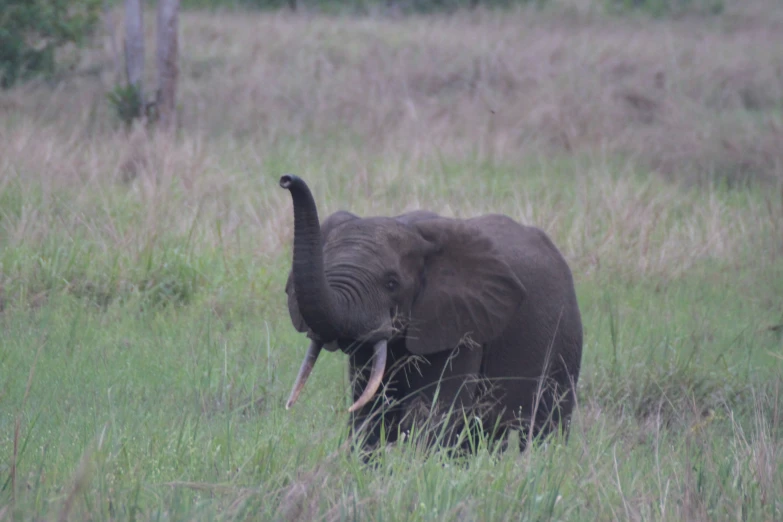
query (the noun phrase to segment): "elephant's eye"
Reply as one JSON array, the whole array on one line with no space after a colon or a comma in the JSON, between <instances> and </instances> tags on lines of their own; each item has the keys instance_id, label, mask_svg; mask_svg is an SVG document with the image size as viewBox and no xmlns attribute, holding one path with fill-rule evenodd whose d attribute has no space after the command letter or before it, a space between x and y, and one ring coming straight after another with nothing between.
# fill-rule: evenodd
<instances>
[{"instance_id":1,"label":"elephant's eye","mask_svg":"<svg viewBox=\"0 0 783 522\"><path fill-rule=\"evenodd\" d=\"M384 286L389 292L393 292L397 290L399 287L399 282L396 277L387 277L385 281Z\"/></svg>"}]
</instances>

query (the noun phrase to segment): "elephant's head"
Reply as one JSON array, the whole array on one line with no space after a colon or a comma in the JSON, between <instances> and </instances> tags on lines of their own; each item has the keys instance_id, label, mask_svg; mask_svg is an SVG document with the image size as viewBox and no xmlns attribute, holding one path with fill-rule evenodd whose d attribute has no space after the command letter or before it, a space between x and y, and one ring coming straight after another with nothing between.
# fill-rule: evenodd
<instances>
[{"instance_id":1,"label":"elephant's head","mask_svg":"<svg viewBox=\"0 0 783 522\"><path fill-rule=\"evenodd\" d=\"M525 289L508 265L497 253L490 238L469 222L443 218L423 212L393 218L387 217L360 218L347 212L336 212L320 223L312 194L304 181L294 175L284 175L279 184L291 193L294 210L294 234L293 265L286 287L291 320L298 331L307 332L311 342L286 407L290 408L297 398L322 348L332 350L350 346L372 346L375 354L371 375L362 395L349 409L354 412L370 401L380 386L385 369L387 342L402 326L406 347L412 354L425 355L452 349L468 337L476 343L482 343L500 334L524 297Z\"/></svg>"}]
</instances>

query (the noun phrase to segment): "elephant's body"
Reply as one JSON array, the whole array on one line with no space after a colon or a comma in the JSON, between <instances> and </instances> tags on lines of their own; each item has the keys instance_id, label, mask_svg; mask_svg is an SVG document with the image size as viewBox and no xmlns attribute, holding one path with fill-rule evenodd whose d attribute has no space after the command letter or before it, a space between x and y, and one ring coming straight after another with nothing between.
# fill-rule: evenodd
<instances>
[{"instance_id":1,"label":"elephant's body","mask_svg":"<svg viewBox=\"0 0 783 522\"><path fill-rule=\"evenodd\" d=\"M582 325L571 272L560 252L543 231L495 214L463 220L443 218L431 212L419 211L390 218L361 218L343 211L331 215L319 225L310 190L301 180L290 175L280 181L294 196L295 224L294 266L286 286L292 323L299 331L307 332L312 342L288 405L294 402L322 347L347 353L354 390L352 429L366 435L365 444L375 446L383 431L389 443L434 405L439 414L455 406L453 420L479 416L484 427L500 438L508 428L521 427L544 435L570 418L580 368L582 348ZM447 444L456 431L451 429Z\"/></svg>"},{"instance_id":2,"label":"elephant's body","mask_svg":"<svg viewBox=\"0 0 783 522\"><path fill-rule=\"evenodd\" d=\"M522 428L523 443L528 432L529 420L535 416L534 434L545 434L570 417L574 401L574 388L579 376L583 338L581 320L571 273L562 255L544 232L537 228L522 225L503 215L487 215L466 220L491 239L493 246L527 289L527 295L500 334L480 345L457 347L456 352L448 351L417 357L407 349L404 336L389 343L389 370L384 378L385 402L389 406L378 416L378 403L368 403L354 417L352 422L355 430L370 419L366 426L367 444L374 445L379 441L382 425L387 442L394 442L399 432L410 426L410 421L418 418L421 405L431 405L437 389L439 405L464 407L479 406L483 425L497 438L504 437L507 428ZM352 353L349 367L354 389L354 400L358 400L370 369L371 346L364 345ZM428 212L415 212L396 217L402 222L407 223L440 217ZM363 368L365 375L359 379L355 378L359 368Z\"/></svg>"}]
</instances>

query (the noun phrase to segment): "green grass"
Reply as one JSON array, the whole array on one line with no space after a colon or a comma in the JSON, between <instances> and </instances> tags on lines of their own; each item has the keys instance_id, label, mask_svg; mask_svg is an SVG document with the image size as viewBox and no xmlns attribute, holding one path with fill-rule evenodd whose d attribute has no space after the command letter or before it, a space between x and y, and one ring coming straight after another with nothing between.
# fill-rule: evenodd
<instances>
[{"instance_id":1,"label":"green grass","mask_svg":"<svg viewBox=\"0 0 783 522\"><path fill-rule=\"evenodd\" d=\"M187 236L160 240L151 256L141 252L134 265L119 252L95 256L83 235L48 237L41 252L4 249L6 300L2 317L0 449L1 502L19 516L54 518L69 504L73 519L307 519L316 514L327 519L441 520L466 519L722 519L769 520L779 516L783 469L779 421L781 337L771 328L783 318L783 261L706 260L677 276L642 275L574 263L586 333L580 404L568 445L559 440L524 453L489 454L483 449L464 463L436 455L424 461L413 444L403 444L384 454L376 468L365 466L342 446L346 436L347 379L343 357L330 354L322 359L295 409L282 408L306 344L289 324L282 291L288 264L287 249L267 257L252 256L253 245L235 248L187 246ZM479 194L489 208L516 204L515 178L507 168L472 170L476 191L456 182L447 193L445 179L458 179L469 167L453 164L425 188L454 203ZM579 194L542 166L519 171L545 200L557 194L575 222L580 219ZM737 203L735 193L716 190L709 194L740 215L752 207L752 195ZM382 192L390 207L405 201L391 178ZM143 207L117 219L129 226L144 218ZM328 206L339 206L346 196L337 194ZM133 193L125 193L126 208L133 208ZM695 192L688 196L697 207L703 203ZM265 190L280 190L271 182Z\"/></svg>"}]
</instances>

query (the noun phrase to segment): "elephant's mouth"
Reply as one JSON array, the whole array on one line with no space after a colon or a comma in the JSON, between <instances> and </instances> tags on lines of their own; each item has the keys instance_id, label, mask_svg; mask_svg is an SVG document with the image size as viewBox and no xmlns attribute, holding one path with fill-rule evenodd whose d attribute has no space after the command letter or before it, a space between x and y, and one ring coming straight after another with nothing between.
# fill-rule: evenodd
<instances>
[{"instance_id":1,"label":"elephant's mouth","mask_svg":"<svg viewBox=\"0 0 783 522\"><path fill-rule=\"evenodd\" d=\"M330 342L323 345L323 348L330 352L334 352L338 350L342 350L342 348L339 344L337 340L335 340Z\"/></svg>"},{"instance_id":2,"label":"elephant's mouth","mask_svg":"<svg viewBox=\"0 0 783 522\"><path fill-rule=\"evenodd\" d=\"M339 338L323 345L323 349L329 352L333 352L340 351L347 355L350 355L361 349L367 348L368 349L374 345L378 341L367 341L343 338ZM389 336L383 336L387 338L387 342L391 342L397 335L393 334Z\"/></svg>"},{"instance_id":3,"label":"elephant's mouth","mask_svg":"<svg viewBox=\"0 0 783 522\"><path fill-rule=\"evenodd\" d=\"M362 344L354 340L340 339L339 339L323 344L323 348L330 352L341 351L347 354L351 353L358 348Z\"/></svg>"}]
</instances>

